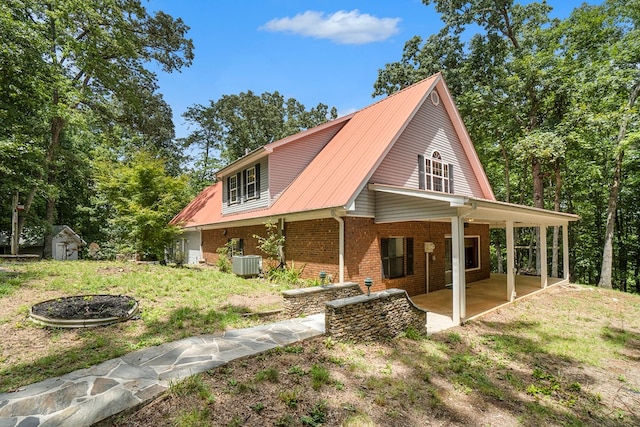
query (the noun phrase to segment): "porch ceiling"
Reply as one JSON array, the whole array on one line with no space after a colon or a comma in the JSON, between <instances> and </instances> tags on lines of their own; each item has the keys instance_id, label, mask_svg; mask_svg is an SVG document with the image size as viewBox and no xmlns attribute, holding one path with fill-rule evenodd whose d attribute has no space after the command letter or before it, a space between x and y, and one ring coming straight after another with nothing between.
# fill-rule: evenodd
<instances>
[{"instance_id":1,"label":"porch ceiling","mask_svg":"<svg viewBox=\"0 0 640 427\"><path fill-rule=\"evenodd\" d=\"M486 223L492 227L501 228L505 227L507 221L512 221L514 226L563 225L580 218L576 215L502 202L492 201L457 195L378 184L370 184L368 188L376 193L377 208L376 213L376 222L422 221L427 220L436 220L449 221L452 216L464 217L470 222Z\"/></svg>"}]
</instances>

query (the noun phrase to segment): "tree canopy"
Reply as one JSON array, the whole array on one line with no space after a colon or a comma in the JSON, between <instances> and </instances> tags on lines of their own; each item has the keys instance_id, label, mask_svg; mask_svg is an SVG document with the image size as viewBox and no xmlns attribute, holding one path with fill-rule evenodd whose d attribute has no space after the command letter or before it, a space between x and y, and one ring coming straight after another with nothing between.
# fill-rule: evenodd
<instances>
[{"instance_id":1,"label":"tree canopy","mask_svg":"<svg viewBox=\"0 0 640 427\"><path fill-rule=\"evenodd\" d=\"M193 129L184 142L184 147L198 147L203 155L199 160L200 174L205 181L212 178L210 174L216 167L225 165L266 144L315 126L337 117L337 110L321 103L309 110L294 98L285 99L279 92L255 94L251 90L235 95L225 95L215 101L211 100L208 106L198 105L190 106L183 115ZM211 157L214 153L217 157Z\"/></svg>"},{"instance_id":2,"label":"tree canopy","mask_svg":"<svg viewBox=\"0 0 640 427\"><path fill-rule=\"evenodd\" d=\"M637 158L638 112L636 101L640 88L639 25L640 1L609 0L600 5L581 5L566 20L550 19L550 5L543 2L520 4L513 1L479 0L460 1L422 0L426 5L433 4L446 25L441 31L425 40L418 35L407 41L400 60L384 65L374 85L374 95L394 92L436 71L442 71L452 92L498 197L504 200L578 213L583 218L572 230L573 279L609 287L613 277L623 289L631 279L639 290L640 252L637 240L629 237L640 228L627 192L620 190L638 183L624 169L635 167ZM465 42L462 37L472 26L477 33ZM633 165L623 159L629 151L634 160Z\"/></svg>"}]
</instances>

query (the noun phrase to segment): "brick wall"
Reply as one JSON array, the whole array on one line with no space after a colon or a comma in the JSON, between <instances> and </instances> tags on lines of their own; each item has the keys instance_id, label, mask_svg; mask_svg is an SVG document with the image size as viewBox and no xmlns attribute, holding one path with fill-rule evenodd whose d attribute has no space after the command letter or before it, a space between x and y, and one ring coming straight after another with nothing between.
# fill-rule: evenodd
<instances>
[{"instance_id":1,"label":"brick wall","mask_svg":"<svg viewBox=\"0 0 640 427\"><path fill-rule=\"evenodd\" d=\"M208 264L216 264L218 257L216 250L226 244L230 239L237 238L243 239L244 251L244 255L260 255L266 258L265 254L257 248L258 242L254 235L266 236L266 229L264 225L258 225L246 227L231 227L222 229L210 230L202 230L202 247L203 257Z\"/></svg>"},{"instance_id":2,"label":"brick wall","mask_svg":"<svg viewBox=\"0 0 640 427\"><path fill-rule=\"evenodd\" d=\"M297 268L303 268L303 278L318 278L320 271L324 271L331 276L334 282L339 280L339 224L334 218L291 222L285 222L285 256L289 266L293 265Z\"/></svg>"},{"instance_id":3,"label":"brick wall","mask_svg":"<svg viewBox=\"0 0 640 427\"><path fill-rule=\"evenodd\" d=\"M427 312L413 304L404 290L396 289L390 289L384 291L373 293L369 296L363 295L327 302L325 308L325 330L327 335L344 340L368 341L395 337L409 328L412 328L421 333L426 333Z\"/></svg>"},{"instance_id":4,"label":"brick wall","mask_svg":"<svg viewBox=\"0 0 640 427\"><path fill-rule=\"evenodd\" d=\"M345 283L328 285L323 287L318 286L298 289L287 290L282 292L284 300L284 312L287 317L296 317L324 312L325 308L325 302L359 295L363 294L358 284L353 282L347 282Z\"/></svg>"},{"instance_id":5,"label":"brick wall","mask_svg":"<svg viewBox=\"0 0 640 427\"><path fill-rule=\"evenodd\" d=\"M368 277L373 279L372 292L393 288L405 289L409 295L423 294L426 290L426 255L424 251L424 242L431 241L436 245L429 262L429 291L445 288L445 235L449 235L451 231L450 222L408 222L388 224L375 224L371 218L346 217L345 222L345 281L357 282L361 284L361 290L365 292L364 279ZM339 224L334 218L291 222L285 223L285 254L288 265L303 270L302 278L318 278L320 270L331 276L334 282L338 280L339 246L338 236ZM386 280L382 276L382 266L380 254L380 239L389 237L412 237L414 245L414 275ZM226 228L226 234L221 230L206 230L202 232L203 242L203 254L207 263L215 264L217 260L216 248L223 246L230 238L244 238L244 254L249 255L264 255L256 248L257 242L253 235L267 235L263 224L249 227ZM470 282L488 278L490 274L489 229L487 225L477 224L470 224L465 230L465 235L479 235L481 248L481 269L467 272L466 281Z\"/></svg>"}]
</instances>

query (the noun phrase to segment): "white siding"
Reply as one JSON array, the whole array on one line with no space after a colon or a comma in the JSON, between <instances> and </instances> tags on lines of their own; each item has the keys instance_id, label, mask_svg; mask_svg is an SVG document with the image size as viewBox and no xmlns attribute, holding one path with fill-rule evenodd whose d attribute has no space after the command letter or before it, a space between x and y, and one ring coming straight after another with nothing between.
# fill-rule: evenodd
<instances>
[{"instance_id":1,"label":"white siding","mask_svg":"<svg viewBox=\"0 0 640 427\"><path fill-rule=\"evenodd\" d=\"M342 122L309 136L274 149L269 158L270 166L269 171L270 193L272 201L275 201L290 184L306 167L326 145L344 125L347 122Z\"/></svg>"},{"instance_id":2,"label":"white siding","mask_svg":"<svg viewBox=\"0 0 640 427\"><path fill-rule=\"evenodd\" d=\"M376 194L376 223L388 222L415 221L431 219L447 218L457 215L457 209L451 207L449 203L424 199L415 197L409 197L393 194Z\"/></svg>"},{"instance_id":3,"label":"white siding","mask_svg":"<svg viewBox=\"0 0 640 427\"><path fill-rule=\"evenodd\" d=\"M192 231L190 232L185 232L181 237L184 241L184 251L186 258L184 263L191 264L198 264L202 258L201 247L201 236L200 231Z\"/></svg>"},{"instance_id":4,"label":"white siding","mask_svg":"<svg viewBox=\"0 0 640 427\"><path fill-rule=\"evenodd\" d=\"M245 191L243 182L242 194L240 198L240 203L228 205L227 200L227 177L224 178L222 195L223 199L222 210L223 214L233 213L264 208L269 206L269 174L268 170L269 166L268 157L265 157L260 160L260 186L259 190L260 194L260 198L244 200L244 195ZM242 176L242 171L247 169L252 166L249 166L235 173L240 172Z\"/></svg>"},{"instance_id":5,"label":"white siding","mask_svg":"<svg viewBox=\"0 0 640 427\"><path fill-rule=\"evenodd\" d=\"M374 217L375 213L375 206L376 194L372 191L365 187L358 196L355 201L355 210L347 212L349 216L353 216Z\"/></svg>"},{"instance_id":6,"label":"white siding","mask_svg":"<svg viewBox=\"0 0 640 427\"><path fill-rule=\"evenodd\" d=\"M458 138L452 123L442 103L435 107L428 96L423 104L371 178L371 182L419 189L418 174L418 155L423 155L427 158L431 157L433 151L439 151L442 157L442 162L453 164L454 194L483 198L483 195L470 163Z\"/></svg>"}]
</instances>

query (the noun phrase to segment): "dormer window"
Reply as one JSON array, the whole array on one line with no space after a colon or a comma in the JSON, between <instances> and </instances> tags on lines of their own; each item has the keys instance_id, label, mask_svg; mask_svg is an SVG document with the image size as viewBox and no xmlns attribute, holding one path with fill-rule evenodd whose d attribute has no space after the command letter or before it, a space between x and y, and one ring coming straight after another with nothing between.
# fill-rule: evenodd
<instances>
[{"instance_id":1,"label":"dormer window","mask_svg":"<svg viewBox=\"0 0 640 427\"><path fill-rule=\"evenodd\" d=\"M246 174L245 185L246 187L245 192L247 199L251 199L256 197L256 185L257 181L256 176L256 168L255 166L246 170Z\"/></svg>"},{"instance_id":2,"label":"dormer window","mask_svg":"<svg viewBox=\"0 0 640 427\"><path fill-rule=\"evenodd\" d=\"M228 192L229 194L228 201L230 204L239 202L238 201L238 182L237 175L236 177L235 175L228 178Z\"/></svg>"},{"instance_id":3,"label":"dormer window","mask_svg":"<svg viewBox=\"0 0 640 427\"><path fill-rule=\"evenodd\" d=\"M444 162L439 152L438 151L434 151L429 159L421 155L418 156L419 160L419 188L434 191L446 193L453 193L453 165Z\"/></svg>"},{"instance_id":4,"label":"dormer window","mask_svg":"<svg viewBox=\"0 0 640 427\"><path fill-rule=\"evenodd\" d=\"M260 164L258 163L252 166L242 170L233 175L228 176L226 179L226 197L227 205L242 204L246 203L251 200L255 200L260 199Z\"/></svg>"}]
</instances>

